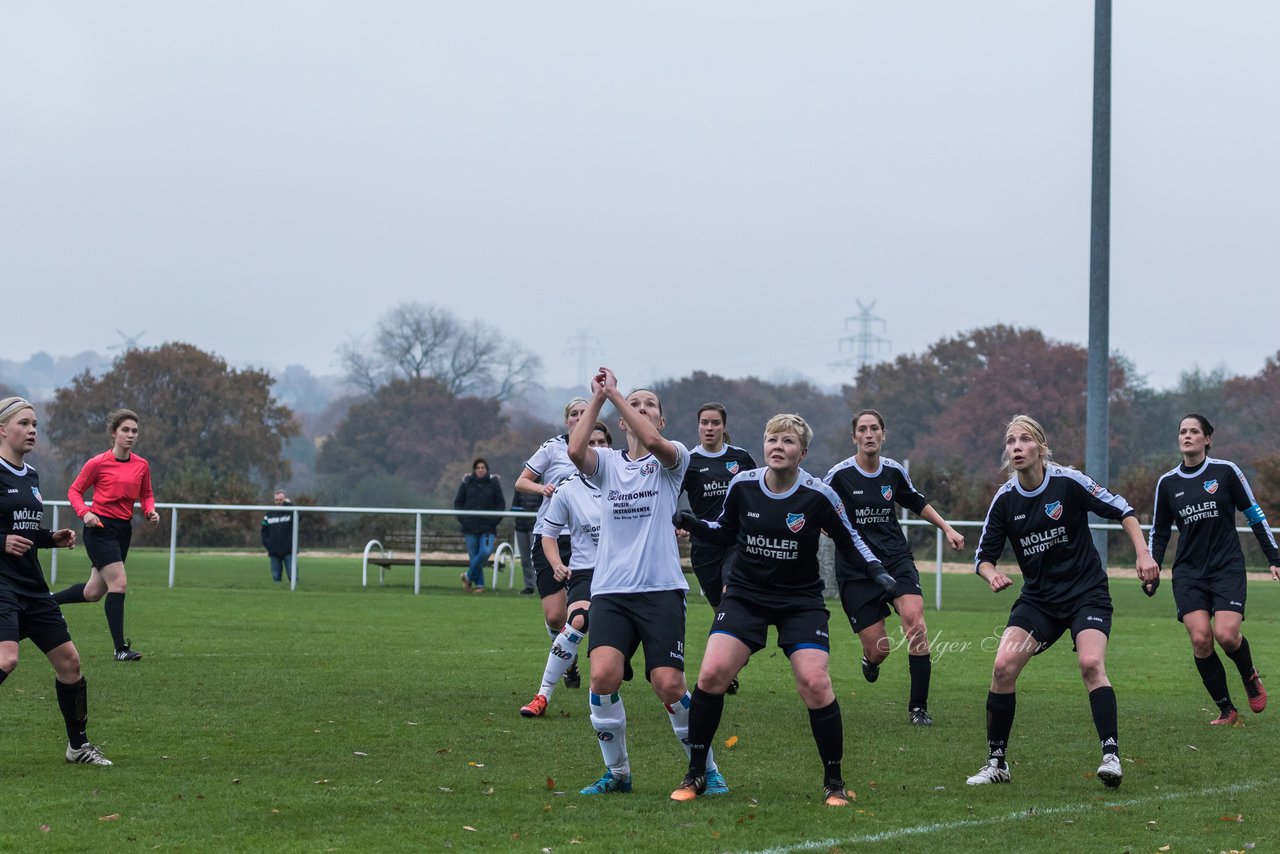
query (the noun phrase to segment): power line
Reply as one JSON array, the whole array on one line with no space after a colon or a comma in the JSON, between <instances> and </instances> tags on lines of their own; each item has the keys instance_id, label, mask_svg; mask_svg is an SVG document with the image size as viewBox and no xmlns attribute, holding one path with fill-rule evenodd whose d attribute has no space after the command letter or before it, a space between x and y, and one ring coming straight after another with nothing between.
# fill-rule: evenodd
<instances>
[{"instance_id":1,"label":"power line","mask_svg":"<svg viewBox=\"0 0 1280 854\"><path fill-rule=\"evenodd\" d=\"M875 300L866 306L860 301L855 300L859 310L858 315L845 317L845 332L848 333L852 322L857 322L857 330L856 334L846 334L838 340L838 348L840 352L850 351L852 355L831 363L831 367L849 370L855 379L862 368L878 361L876 357L890 352L891 340L876 333L887 330L887 324L885 320L873 314Z\"/></svg>"}]
</instances>

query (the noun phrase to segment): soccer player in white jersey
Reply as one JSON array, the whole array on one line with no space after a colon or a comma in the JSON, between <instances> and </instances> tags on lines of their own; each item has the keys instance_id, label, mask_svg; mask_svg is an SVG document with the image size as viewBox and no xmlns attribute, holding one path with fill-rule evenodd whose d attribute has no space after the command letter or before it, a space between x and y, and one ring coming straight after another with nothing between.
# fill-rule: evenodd
<instances>
[{"instance_id":1,"label":"soccer player in white jersey","mask_svg":"<svg viewBox=\"0 0 1280 854\"><path fill-rule=\"evenodd\" d=\"M592 585L591 630L589 639L590 673L590 714L607 770L600 779L580 791L588 795L632 791L632 777L626 743L627 720L620 693L625 664L639 647L643 646L646 677L667 711L673 729L688 755L688 714L690 699L684 675L684 636L687 592L672 521L690 455L686 447L661 436L665 421L657 394L648 389L636 389L623 398L612 370L602 367L592 381L592 396L583 415L569 437L568 456L587 479L602 490L600 543ZM591 429L607 400L621 413L620 425L627 435L626 451L589 447ZM712 759L707 764L707 794L723 794L729 790Z\"/></svg>"},{"instance_id":2,"label":"soccer player in white jersey","mask_svg":"<svg viewBox=\"0 0 1280 854\"><path fill-rule=\"evenodd\" d=\"M530 702L519 710L525 718L541 717L545 712L557 682L577 659L579 645L587 634L592 580L598 547L600 524L600 490L579 474L562 481L551 498L550 504L542 520L535 526L534 533L543 543L543 553L552 566L555 580L567 584L568 617L563 629L552 642L539 691ZM594 448L611 448L612 437L606 425L597 420L588 443ZM560 560L557 538L567 532L571 539L571 558L567 564Z\"/></svg>"}]
</instances>

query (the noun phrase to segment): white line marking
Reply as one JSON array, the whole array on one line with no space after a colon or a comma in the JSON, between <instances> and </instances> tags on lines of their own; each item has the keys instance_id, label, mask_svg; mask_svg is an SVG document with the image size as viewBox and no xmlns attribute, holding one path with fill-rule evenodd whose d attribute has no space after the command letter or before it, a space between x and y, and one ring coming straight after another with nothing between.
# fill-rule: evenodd
<instances>
[{"instance_id":1,"label":"white line marking","mask_svg":"<svg viewBox=\"0 0 1280 854\"><path fill-rule=\"evenodd\" d=\"M927 824L888 830L872 834L839 839L833 838L759 850L749 854L787 854L791 852L828 849L836 846L887 841L898 838L942 831L982 826L1102 808L1129 807L1193 797L1209 796L1244 792L1277 782L1273 780L1257 780L1215 788L1175 792L1120 801L1106 801L1099 804L1086 804L1028 809L993 817Z\"/></svg>"}]
</instances>

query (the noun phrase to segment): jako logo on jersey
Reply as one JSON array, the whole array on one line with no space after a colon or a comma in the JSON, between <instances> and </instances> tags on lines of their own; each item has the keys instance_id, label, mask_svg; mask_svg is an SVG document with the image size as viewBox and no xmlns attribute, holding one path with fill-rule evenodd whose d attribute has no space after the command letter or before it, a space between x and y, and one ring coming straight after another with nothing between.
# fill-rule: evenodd
<instances>
[{"instance_id":1,"label":"jako logo on jersey","mask_svg":"<svg viewBox=\"0 0 1280 854\"><path fill-rule=\"evenodd\" d=\"M648 476L654 473L658 470L658 463L654 460L650 460L642 466L640 470L642 475Z\"/></svg>"},{"instance_id":2,"label":"jako logo on jersey","mask_svg":"<svg viewBox=\"0 0 1280 854\"><path fill-rule=\"evenodd\" d=\"M732 474L737 474L740 468L738 461L730 461L725 464L728 471Z\"/></svg>"},{"instance_id":3,"label":"jako logo on jersey","mask_svg":"<svg viewBox=\"0 0 1280 854\"><path fill-rule=\"evenodd\" d=\"M883 485L880 490L883 498L886 500L892 500L893 495L893 491L890 485Z\"/></svg>"},{"instance_id":4,"label":"jako logo on jersey","mask_svg":"<svg viewBox=\"0 0 1280 854\"><path fill-rule=\"evenodd\" d=\"M43 502L43 500L38 487L32 486L31 489L32 492L37 501Z\"/></svg>"},{"instance_id":5,"label":"jako logo on jersey","mask_svg":"<svg viewBox=\"0 0 1280 854\"><path fill-rule=\"evenodd\" d=\"M803 513L796 514L788 513L786 519L787 526L793 533L797 533L805 526L805 518Z\"/></svg>"},{"instance_id":6,"label":"jako logo on jersey","mask_svg":"<svg viewBox=\"0 0 1280 854\"><path fill-rule=\"evenodd\" d=\"M1063 507L1061 501L1056 501L1049 504L1045 505L1045 511L1050 518L1056 521L1060 519L1063 513Z\"/></svg>"},{"instance_id":7,"label":"jako logo on jersey","mask_svg":"<svg viewBox=\"0 0 1280 854\"><path fill-rule=\"evenodd\" d=\"M1203 485L1206 492L1210 494L1216 493L1218 486L1218 482L1215 478L1211 480L1205 481Z\"/></svg>"}]
</instances>

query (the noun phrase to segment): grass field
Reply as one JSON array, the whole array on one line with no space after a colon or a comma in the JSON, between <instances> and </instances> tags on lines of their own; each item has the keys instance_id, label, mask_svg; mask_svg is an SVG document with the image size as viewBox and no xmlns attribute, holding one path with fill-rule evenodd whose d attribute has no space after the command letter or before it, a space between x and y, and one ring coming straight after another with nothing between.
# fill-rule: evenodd
<instances>
[{"instance_id":1,"label":"grass field","mask_svg":"<svg viewBox=\"0 0 1280 854\"><path fill-rule=\"evenodd\" d=\"M91 736L116 764L109 769L67 765L50 667L29 642L22 645L22 664L0 689L0 850L358 851L472 849L530 851L839 851L878 841L899 850L1175 851L1275 850L1280 814L1272 788L1280 781L1280 703L1231 730L1206 726L1212 714L1166 586L1149 601L1130 579L1112 582L1117 611L1108 668L1119 697L1124 785L1112 792L1093 779L1099 749L1069 642L1033 660L1022 678L1011 750L1013 785L972 788L963 783L985 760L984 709L994 636L1014 599L962 574L945 578L944 610L927 612L937 652L931 706L937 725L924 731L906 724L907 656L895 651L874 686L863 682L848 624L834 618L832 667L846 732L845 775L858 800L846 811L821 806L819 762L785 660L774 648L758 654L744 673L742 693L728 699L716 751L733 793L681 806L667 800L686 764L663 711L644 683L624 686L636 792L588 799L575 792L601 774L602 763L587 713L586 690L558 690L546 719L522 720L516 710L535 692L548 645L536 599L506 592L467 597L457 586L457 569L424 570L424 595L411 595L411 570L394 570L387 587L360 589L358 562L350 558L304 559L297 593L271 584L266 559L217 554L180 554L177 589L166 589L167 553L131 553L127 632L146 657L140 663L115 663L100 605L66 608L90 687ZM1254 577L1245 627L1264 677L1280 673L1280 584ZM691 673L701 653L711 611L699 597L691 601L688 637ZM79 580L83 552L63 556L61 581ZM1233 695L1244 708L1244 693L1228 660Z\"/></svg>"}]
</instances>

